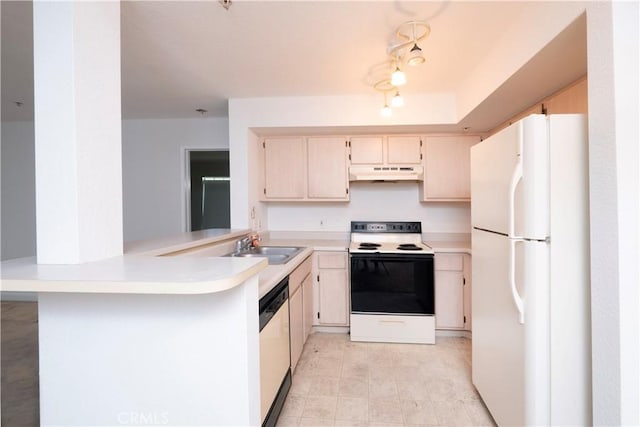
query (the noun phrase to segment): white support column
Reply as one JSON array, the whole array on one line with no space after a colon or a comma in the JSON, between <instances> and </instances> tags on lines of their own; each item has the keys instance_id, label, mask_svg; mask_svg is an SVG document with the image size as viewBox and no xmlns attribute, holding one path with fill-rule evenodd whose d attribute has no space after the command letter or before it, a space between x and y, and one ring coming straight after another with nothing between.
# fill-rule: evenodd
<instances>
[{"instance_id":1,"label":"white support column","mask_svg":"<svg viewBox=\"0 0 640 427\"><path fill-rule=\"evenodd\" d=\"M640 236L640 214L638 198L640 194L638 128L639 101L638 97L639 49L638 23L640 18L638 2L614 2L590 2L587 9L589 135L590 162L591 282L593 401L593 425L640 425L640 363L640 337L637 330L640 325L640 270L638 263Z\"/></svg>"},{"instance_id":2,"label":"white support column","mask_svg":"<svg viewBox=\"0 0 640 427\"><path fill-rule=\"evenodd\" d=\"M121 91L120 76L120 5L118 1L95 2L38 2L33 4L34 38L34 75L37 259L41 264L73 264L122 255Z\"/></svg>"}]
</instances>

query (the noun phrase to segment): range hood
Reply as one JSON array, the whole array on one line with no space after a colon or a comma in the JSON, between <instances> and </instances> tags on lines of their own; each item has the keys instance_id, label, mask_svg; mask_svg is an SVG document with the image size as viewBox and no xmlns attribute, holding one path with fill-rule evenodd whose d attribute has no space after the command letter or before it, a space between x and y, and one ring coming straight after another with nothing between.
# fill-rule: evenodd
<instances>
[{"instance_id":1,"label":"range hood","mask_svg":"<svg viewBox=\"0 0 640 427\"><path fill-rule=\"evenodd\" d=\"M351 166L349 169L349 181L423 181L423 170L422 166Z\"/></svg>"}]
</instances>

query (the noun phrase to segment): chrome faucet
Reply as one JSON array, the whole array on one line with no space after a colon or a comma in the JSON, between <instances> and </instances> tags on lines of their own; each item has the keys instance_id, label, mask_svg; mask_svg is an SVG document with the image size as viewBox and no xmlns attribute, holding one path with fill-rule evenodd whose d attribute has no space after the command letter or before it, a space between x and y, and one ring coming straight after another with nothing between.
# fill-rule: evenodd
<instances>
[{"instance_id":1,"label":"chrome faucet","mask_svg":"<svg viewBox=\"0 0 640 427\"><path fill-rule=\"evenodd\" d=\"M246 237L241 239L236 242L236 252L240 252L245 251L251 248L252 244L252 240L250 237Z\"/></svg>"}]
</instances>

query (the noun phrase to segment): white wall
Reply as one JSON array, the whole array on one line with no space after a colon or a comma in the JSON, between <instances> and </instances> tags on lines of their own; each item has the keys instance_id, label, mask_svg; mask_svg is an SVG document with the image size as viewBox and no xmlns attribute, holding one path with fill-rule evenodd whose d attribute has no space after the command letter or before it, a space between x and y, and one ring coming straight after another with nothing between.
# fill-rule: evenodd
<instances>
[{"instance_id":1,"label":"white wall","mask_svg":"<svg viewBox=\"0 0 640 427\"><path fill-rule=\"evenodd\" d=\"M3 260L28 256L35 256L36 252L35 180L34 123L30 122L3 122L1 132L1 243L0 258Z\"/></svg>"},{"instance_id":2,"label":"white wall","mask_svg":"<svg viewBox=\"0 0 640 427\"><path fill-rule=\"evenodd\" d=\"M638 2L592 2L587 10L588 83L590 158L591 269L591 291L594 425L640 425L640 321L640 266L640 211L639 207L640 179L638 168L640 160L638 117L639 113L639 36L640 8Z\"/></svg>"},{"instance_id":3,"label":"white wall","mask_svg":"<svg viewBox=\"0 0 640 427\"><path fill-rule=\"evenodd\" d=\"M122 124L124 241L130 241L165 236L185 231L185 195L183 186L185 181L185 161L184 152L186 148L228 149L228 120L224 118L195 118L193 119L166 119L124 120Z\"/></svg>"},{"instance_id":4,"label":"white wall","mask_svg":"<svg viewBox=\"0 0 640 427\"><path fill-rule=\"evenodd\" d=\"M297 203L271 203L267 205L268 217L268 229L274 231L332 231L349 232L351 220L422 221L423 232L440 233L470 233L470 209L468 203L435 203L427 204L418 202L418 183L375 183L359 182L350 184L350 203Z\"/></svg>"}]
</instances>

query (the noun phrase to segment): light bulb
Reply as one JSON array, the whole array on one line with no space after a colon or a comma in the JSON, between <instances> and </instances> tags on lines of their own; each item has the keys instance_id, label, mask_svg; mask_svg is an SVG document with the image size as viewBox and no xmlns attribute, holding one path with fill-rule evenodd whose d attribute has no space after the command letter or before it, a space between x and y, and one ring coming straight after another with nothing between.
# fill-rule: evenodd
<instances>
[{"instance_id":1,"label":"light bulb","mask_svg":"<svg viewBox=\"0 0 640 427\"><path fill-rule=\"evenodd\" d=\"M392 115L392 111L390 107L386 104L385 104L383 108L380 111L381 116L385 117L389 117Z\"/></svg>"},{"instance_id":2,"label":"light bulb","mask_svg":"<svg viewBox=\"0 0 640 427\"><path fill-rule=\"evenodd\" d=\"M391 106L394 107L400 107L404 106L404 100L402 96L400 94L398 90L395 95L393 97L391 101Z\"/></svg>"},{"instance_id":3,"label":"light bulb","mask_svg":"<svg viewBox=\"0 0 640 427\"><path fill-rule=\"evenodd\" d=\"M422 51L420 47L419 48L415 42L414 45L410 51L408 57L407 63L411 66L415 66L421 64L425 62L425 59L422 53Z\"/></svg>"},{"instance_id":4,"label":"light bulb","mask_svg":"<svg viewBox=\"0 0 640 427\"><path fill-rule=\"evenodd\" d=\"M391 78L391 84L394 86L401 86L405 84L406 84L406 76L404 72L397 67L396 67L395 71L392 73Z\"/></svg>"}]
</instances>

